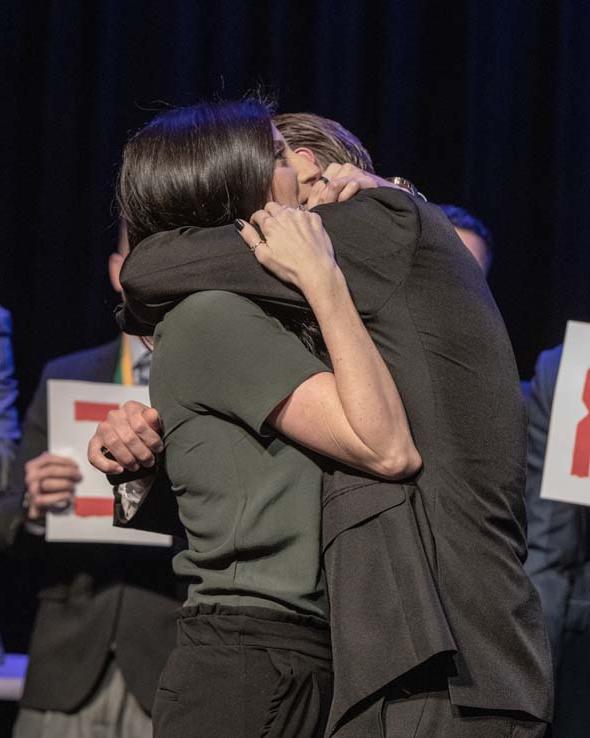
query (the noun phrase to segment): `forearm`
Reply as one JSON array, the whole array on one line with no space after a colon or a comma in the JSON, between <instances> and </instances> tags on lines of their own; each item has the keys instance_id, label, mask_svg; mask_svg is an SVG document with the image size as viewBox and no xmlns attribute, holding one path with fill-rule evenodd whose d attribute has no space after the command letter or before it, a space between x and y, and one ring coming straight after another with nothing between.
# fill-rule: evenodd
<instances>
[{"instance_id":1,"label":"forearm","mask_svg":"<svg viewBox=\"0 0 590 738\"><path fill-rule=\"evenodd\" d=\"M321 372L303 382L268 417L268 422L288 437L322 454L377 475L392 479L408 477L419 469L421 461L412 441L404 408L391 375L363 325L348 290L348 286L334 258L331 241L317 214L289 210L275 203L268 203L265 210L253 214L251 221L260 227L266 240L261 243L258 232L250 225L240 222L240 233L260 263L284 281L294 284L300 289L317 318L335 373Z\"/></svg>"},{"instance_id":2,"label":"forearm","mask_svg":"<svg viewBox=\"0 0 590 738\"><path fill-rule=\"evenodd\" d=\"M335 268L331 274L317 286L304 291L319 324L331 360L338 394L344 414L353 434L353 443L357 442L361 450L378 466L382 462L384 475L393 468L403 472L406 465L408 473L416 471L422 463L413 443L404 407L394 380L361 320L352 300L345 280L339 269Z\"/></svg>"}]
</instances>

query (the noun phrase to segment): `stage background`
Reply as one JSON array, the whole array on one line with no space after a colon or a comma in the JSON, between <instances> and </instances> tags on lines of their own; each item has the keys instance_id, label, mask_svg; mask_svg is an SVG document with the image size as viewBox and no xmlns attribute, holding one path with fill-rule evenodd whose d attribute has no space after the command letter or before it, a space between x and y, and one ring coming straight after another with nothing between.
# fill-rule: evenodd
<instances>
[{"instance_id":1,"label":"stage background","mask_svg":"<svg viewBox=\"0 0 590 738\"><path fill-rule=\"evenodd\" d=\"M498 246L490 283L509 328L523 377L530 375L537 352L561 340L566 318L590 319L589 279L590 275L590 4L567 0L452 0L320 0L316 2L210 0L58 0L41 2L12 0L2 3L2 73L5 77L0 132L3 148L0 218L3 227L0 278L0 302L13 311L18 371L25 405L46 359L107 340L115 333L110 311L115 303L106 278L106 261L116 237L112 186L125 137L166 104L186 104L220 95L233 98L260 84L275 96L281 111L312 111L337 119L358 134L372 152L380 174L408 176L432 201L464 204L491 226Z\"/></svg>"}]
</instances>

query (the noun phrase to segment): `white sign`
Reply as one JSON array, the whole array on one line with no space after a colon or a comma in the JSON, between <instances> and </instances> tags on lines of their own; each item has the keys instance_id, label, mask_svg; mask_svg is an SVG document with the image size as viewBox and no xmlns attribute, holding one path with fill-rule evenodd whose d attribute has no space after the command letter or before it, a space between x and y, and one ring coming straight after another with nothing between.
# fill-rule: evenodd
<instances>
[{"instance_id":1,"label":"white sign","mask_svg":"<svg viewBox=\"0 0 590 738\"><path fill-rule=\"evenodd\" d=\"M540 497L590 506L590 324L571 321L568 324L553 403Z\"/></svg>"},{"instance_id":2,"label":"white sign","mask_svg":"<svg viewBox=\"0 0 590 738\"><path fill-rule=\"evenodd\" d=\"M170 546L171 536L125 528L113 527L113 511L114 499L112 489L105 475L91 466L87 459L88 442L100 421L106 418L107 413L130 399L149 405L148 387L66 380L48 380L48 406L49 448L52 453L72 458L78 464L83 480L77 485L73 505L63 512L47 514L46 537L48 541L94 542Z\"/></svg>"}]
</instances>

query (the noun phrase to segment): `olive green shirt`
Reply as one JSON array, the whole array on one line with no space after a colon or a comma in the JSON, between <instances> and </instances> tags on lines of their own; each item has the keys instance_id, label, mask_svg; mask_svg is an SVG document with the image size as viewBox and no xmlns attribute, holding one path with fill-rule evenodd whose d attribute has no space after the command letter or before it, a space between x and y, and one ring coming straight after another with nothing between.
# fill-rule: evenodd
<instances>
[{"instance_id":1,"label":"olive green shirt","mask_svg":"<svg viewBox=\"0 0 590 738\"><path fill-rule=\"evenodd\" d=\"M212 291L193 294L169 312L156 329L150 384L151 401L163 419L166 467L178 501L180 518L187 532L188 548L174 558L175 573L191 577L187 604L214 603L235 606L260 606L326 616L327 604L320 558L321 504L321 470L309 453L283 440L264 422L271 411L309 377L329 369L304 348L300 340L248 299L228 292Z\"/></svg>"}]
</instances>

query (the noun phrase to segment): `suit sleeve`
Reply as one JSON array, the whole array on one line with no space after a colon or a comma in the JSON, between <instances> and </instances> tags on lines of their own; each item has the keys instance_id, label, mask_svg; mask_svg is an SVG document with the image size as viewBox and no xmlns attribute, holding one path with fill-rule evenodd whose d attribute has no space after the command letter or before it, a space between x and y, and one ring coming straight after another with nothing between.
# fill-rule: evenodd
<instances>
[{"instance_id":1,"label":"suit sleeve","mask_svg":"<svg viewBox=\"0 0 590 738\"><path fill-rule=\"evenodd\" d=\"M262 299L305 306L305 298L294 288L281 282L260 266L232 225L214 228L187 227L154 234L140 243L126 259L121 274L121 282L125 296L124 308L117 319L120 327L129 332L151 334L153 328L171 307L193 293L208 290L226 290Z\"/></svg>"},{"instance_id":2,"label":"suit sleeve","mask_svg":"<svg viewBox=\"0 0 590 738\"><path fill-rule=\"evenodd\" d=\"M0 308L0 439L19 440L20 434L16 404L16 400L18 395L16 379L14 375L14 365L11 340L11 320L8 312Z\"/></svg>"},{"instance_id":3,"label":"suit sleeve","mask_svg":"<svg viewBox=\"0 0 590 738\"><path fill-rule=\"evenodd\" d=\"M573 571L577 562L579 537L578 533L579 519L579 509L576 505L540 498L540 492L552 401L557 376L558 358L548 353L540 356L531 386L528 402L529 420L527 470L528 554L526 568L540 595L545 615L556 665L560 654L560 641L571 591Z\"/></svg>"},{"instance_id":4,"label":"suit sleeve","mask_svg":"<svg viewBox=\"0 0 590 738\"><path fill-rule=\"evenodd\" d=\"M11 339L11 318L8 312L0 308L0 490L5 490L9 471L13 459L16 443L20 436L20 432L16 404L18 393L16 380L14 374L14 366Z\"/></svg>"},{"instance_id":5,"label":"suit sleeve","mask_svg":"<svg viewBox=\"0 0 590 738\"><path fill-rule=\"evenodd\" d=\"M255 260L232 225L215 228L186 227L155 234L140 243L126 259L120 276L126 301L118 317L119 326L128 332L148 335L170 308L192 293L208 290L223 290L251 297L257 300L306 307L305 299L297 290L274 277ZM320 214L333 243L338 261L346 277L355 303L362 317L367 317L378 311L405 275L420 235L420 219L418 207L412 197L396 189L378 188L364 191L348 202L321 206L314 210Z\"/></svg>"}]
</instances>

